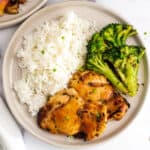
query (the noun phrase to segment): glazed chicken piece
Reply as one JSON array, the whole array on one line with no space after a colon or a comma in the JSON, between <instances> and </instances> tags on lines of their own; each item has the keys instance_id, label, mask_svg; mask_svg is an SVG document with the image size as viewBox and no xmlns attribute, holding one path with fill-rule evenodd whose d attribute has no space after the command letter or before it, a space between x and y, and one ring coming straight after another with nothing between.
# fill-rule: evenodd
<instances>
[{"instance_id":1,"label":"glazed chicken piece","mask_svg":"<svg viewBox=\"0 0 150 150\"><path fill-rule=\"evenodd\" d=\"M129 103L125 100L125 98L115 91L112 86L103 75L100 75L94 72L90 71L86 71L82 72L79 72L75 73L69 83L69 86L76 89L81 97L85 100L87 101L91 101L98 102L102 104L104 104L104 102L107 106L108 112L108 118L111 119L119 120L123 118L123 117L126 113L129 107Z\"/></svg>"},{"instance_id":2,"label":"glazed chicken piece","mask_svg":"<svg viewBox=\"0 0 150 150\"><path fill-rule=\"evenodd\" d=\"M107 100L111 98L113 94L113 88L112 86L103 75L100 75L92 71L86 71L82 72L78 72L74 74L72 79L71 79L69 83L69 87L75 88L76 90L83 99L88 101L92 101Z\"/></svg>"},{"instance_id":3,"label":"glazed chicken piece","mask_svg":"<svg viewBox=\"0 0 150 150\"><path fill-rule=\"evenodd\" d=\"M23 4L28 0L19 0L19 3Z\"/></svg>"},{"instance_id":4,"label":"glazed chicken piece","mask_svg":"<svg viewBox=\"0 0 150 150\"><path fill-rule=\"evenodd\" d=\"M37 120L39 127L48 131L55 134L59 134L72 135L78 138L82 138L86 140L91 140L96 137L102 134L106 127L107 121L114 119L115 120L119 120L123 118L127 111L129 107L129 103L125 99L125 98L118 93L107 80L103 75L96 74L95 72L89 71L85 71L83 72L79 72L75 73L69 83L69 89L65 89L58 92L53 96L50 97L46 105L40 109Z\"/></svg>"},{"instance_id":5,"label":"glazed chicken piece","mask_svg":"<svg viewBox=\"0 0 150 150\"><path fill-rule=\"evenodd\" d=\"M56 134L57 133L68 135L76 135L76 137L82 134L85 137L81 136L86 140L90 140L99 135L103 132L106 126L107 118L107 109L106 105L102 105L94 102L88 102L84 103L84 101L79 96L77 92L72 88L68 89L65 89L57 93L49 99L49 100L45 106L41 108L38 114L38 119L37 117L38 124L41 128L47 130L52 133Z\"/></svg>"},{"instance_id":6,"label":"glazed chicken piece","mask_svg":"<svg viewBox=\"0 0 150 150\"><path fill-rule=\"evenodd\" d=\"M9 14L15 14L19 13L19 0L9 0L9 1L5 9L5 12Z\"/></svg>"},{"instance_id":7,"label":"glazed chicken piece","mask_svg":"<svg viewBox=\"0 0 150 150\"><path fill-rule=\"evenodd\" d=\"M48 102L45 106L41 108L38 114L38 125L42 128L47 130L53 133L59 133L69 135L73 135L79 132L80 128L80 123L81 125L80 119L77 114L77 111L82 108L83 104L83 100L79 97L77 92L73 89L66 89L59 92L50 98Z\"/></svg>"},{"instance_id":8,"label":"glazed chicken piece","mask_svg":"<svg viewBox=\"0 0 150 150\"><path fill-rule=\"evenodd\" d=\"M66 103L70 99L70 95L77 95L77 92L72 88L68 89L64 89L58 92L53 96L49 97L49 99L47 103L49 106L50 107L54 109L54 108Z\"/></svg>"},{"instance_id":9,"label":"glazed chicken piece","mask_svg":"<svg viewBox=\"0 0 150 150\"><path fill-rule=\"evenodd\" d=\"M130 105L125 98L118 93L114 93L113 99L112 97L109 101L106 102L107 106L108 119L111 120L111 119L120 120L123 118L130 106Z\"/></svg>"},{"instance_id":10,"label":"glazed chicken piece","mask_svg":"<svg viewBox=\"0 0 150 150\"><path fill-rule=\"evenodd\" d=\"M9 14L15 14L19 13L19 4L23 4L28 0L9 0L9 1L5 9L5 12Z\"/></svg>"},{"instance_id":11,"label":"glazed chicken piece","mask_svg":"<svg viewBox=\"0 0 150 150\"><path fill-rule=\"evenodd\" d=\"M107 121L107 109L106 105L102 105L97 103L90 102L86 102L88 103L85 103L83 109L80 109L78 112L78 114L81 120L81 126L80 131L79 133L75 135L75 137L82 138L84 138L86 140L90 140L98 136L103 133L106 127Z\"/></svg>"},{"instance_id":12,"label":"glazed chicken piece","mask_svg":"<svg viewBox=\"0 0 150 150\"><path fill-rule=\"evenodd\" d=\"M77 115L77 111L80 107L81 109L82 104L81 102L76 100L78 98L76 97L73 98L66 103L65 105L58 108L52 112L52 114L54 118L57 129L58 127L59 132L67 135L73 135L77 133L78 131L79 133L80 125L80 120L78 116Z\"/></svg>"}]
</instances>

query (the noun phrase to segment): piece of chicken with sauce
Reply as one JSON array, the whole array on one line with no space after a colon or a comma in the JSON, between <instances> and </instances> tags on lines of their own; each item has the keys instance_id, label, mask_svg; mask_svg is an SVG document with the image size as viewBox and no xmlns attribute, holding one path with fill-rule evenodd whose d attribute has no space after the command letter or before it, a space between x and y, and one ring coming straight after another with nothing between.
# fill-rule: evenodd
<instances>
[{"instance_id":1,"label":"piece of chicken with sauce","mask_svg":"<svg viewBox=\"0 0 150 150\"><path fill-rule=\"evenodd\" d=\"M103 75L100 75L92 71L86 71L82 72L78 71L80 72L75 73L69 83L69 87L75 88L76 90L83 99L89 101L107 100L111 98L113 94L113 90L114 91L112 86Z\"/></svg>"},{"instance_id":2,"label":"piece of chicken with sauce","mask_svg":"<svg viewBox=\"0 0 150 150\"><path fill-rule=\"evenodd\" d=\"M69 83L70 88L62 90L58 92L53 96L49 100L45 106L41 108L38 114L38 124L41 128L49 131L49 132L57 134L58 133L68 135L73 135L79 138L83 138L86 140L91 140L99 135L103 133L106 127L107 121L114 119L115 120L119 120L123 118L127 111L129 107L129 105L125 98L119 94L107 80L104 76L91 71L86 71L80 72L75 73Z\"/></svg>"},{"instance_id":3,"label":"piece of chicken with sauce","mask_svg":"<svg viewBox=\"0 0 150 150\"><path fill-rule=\"evenodd\" d=\"M83 100L79 97L77 92L73 89L65 89L57 93L49 99L48 103L43 107L40 110L38 114L38 123L40 127L49 131L53 133L59 133L67 135L73 135L79 132L81 123L80 120L80 119L77 114L77 111L82 108L83 104Z\"/></svg>"},{"instance_id":4,"label":"piece of chicken with sauce","mask_svg":"<svg viewBox=\"0 0 150 150\"><path fill-rule=\"evenodd\" d=\"M116 93L116 91L103 75L100 75L92 71L86 71L82 72L78 71L80 72L75 73L69 83L69 86L76 89L81 97L85 100L87 101L91 101L98 102L103 104L104 102L107 106L108 116L109 121L111 119L119 120L123 118L123 117L126 113L129 107L129 103L125 100L125 98L118 93Z\"/></svg>"},{"instance_id":5,"label":"piece of chicken with sauce","mask_svg":"<svg viewBox=\"0 0 150 150\"><path fill-rule=\"evenodd\" d=\"M106 105L102 105L97 103L91 102L86 102L83 107L83 109L80 109L78 112L78 114L81 120L81 126L80 131L79 133L75 135L75 137L82 138L86 140L91 140L96 137L103 133L106 127L107 121L107 109Z\"/></svg>"},{"instance_id":6,"label":"piece of chicken with sauce","mask_svg":"<svg viewBox=\"0 0 150 150\"><path fill-rule=\"evenodd\" d=\"M19 13L19 6L20 4L24 4L27 0L9 0L8 4L6 5L5 12L9 14L15 14Z\"/></svg>"},{"instance_id":7,"label":"piece of chicken with sauce","mask_svg":"<svg viewBox=\"0 0 150 150\"><path fill-rule=\"evenodd\" d=\"M107 116L107 109L106 105L102 105L94 102L85 102L72 87L69 89L65 89L60 91L50 98L46 105L39 110L37 121L38 121L38 125L43 129L47 130L52 133L56 134L58 133L68 135L80 135L84 133L85 136L81 138L83 138L86 140L90 140L95 137L104 132L105 126L106 128Z\"/></svg>"},{"instance_id":8,"label":"piece of chicken with sauce","mask_svg":"<svg viewBox=\"0 0 150 150\"><path fill-rule=\"evenodd\" d=\"M114 119L115 120L121 120L123 118L130 106L130 105L126 99L118 93L114 93L114 95L111 99L106 102L107 107L108 119L110 120Z\"/></svg>"}]
</instances>

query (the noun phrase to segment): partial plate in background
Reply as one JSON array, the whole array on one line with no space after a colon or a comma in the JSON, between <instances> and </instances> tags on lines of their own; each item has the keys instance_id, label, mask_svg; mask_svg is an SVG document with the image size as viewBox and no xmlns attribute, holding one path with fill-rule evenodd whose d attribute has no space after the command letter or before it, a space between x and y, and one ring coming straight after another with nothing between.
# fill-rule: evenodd
<instances>
[{"instance_id":1,"label":"partial plate in background","mask_svg":"<svg viewBox=\"0 0 150 150\"><path fill-rule=\"evenodd\" d=\"M8 15L10 14L5 14L2 16L0 16L0 29L3 28L16 24L22 21L36 11L46 4L47 0L26 0L28 1L24 4L20 6L20 10L18 14L14 14Z\"/></svg>"}]
</instances>

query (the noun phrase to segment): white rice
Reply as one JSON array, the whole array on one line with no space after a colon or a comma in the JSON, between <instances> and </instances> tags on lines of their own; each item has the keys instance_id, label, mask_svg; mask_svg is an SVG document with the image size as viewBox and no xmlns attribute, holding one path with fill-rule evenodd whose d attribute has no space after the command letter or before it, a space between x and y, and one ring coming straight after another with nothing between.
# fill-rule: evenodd
<instances>
[{"instance_id":1,"label":"white rice","mask_svg":"<svg viewBox=\"0 0 150 150\"><path fill-rule=\"evenodd\" d=\"M69 15L61 17L59 19L51 21L47 21L43 23L35 29L30 33L24 36L22 48L17 50L17 54L16 55L18 60L18 64L22 71L22 78L14 83L14 88L21 102L28 105L29 111L33 116L36 115L39 110L39 108L43 106L46 102L47 96L52 95L56 92L62 89L67 87L67 84L73 73L80 67L84 65L87 51L86 48L87 42L91 37L95 30L93 23L79 17L74 13L70 13Z\"/></svg>"}]
</instances>

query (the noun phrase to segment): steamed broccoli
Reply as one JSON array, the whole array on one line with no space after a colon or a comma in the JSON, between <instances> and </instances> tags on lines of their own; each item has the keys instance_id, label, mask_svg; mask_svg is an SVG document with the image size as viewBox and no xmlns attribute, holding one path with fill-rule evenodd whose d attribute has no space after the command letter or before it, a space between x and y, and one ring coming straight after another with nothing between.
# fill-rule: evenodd
<instances>
[{"instance_id":1,"label":"steamed broccoli","mask_svg":"<svg viewBox=\"0 0 150 150\"><path fill-rule=\"evenodd\" d=\"M102 57L102 54L100 53L90 53L89 55L88 53L86 67L90 70L92 70L100 74L106 75L104 76L108 79L110 79L108 80L112 82L111 83L121 91L124 93L127 93L128 92L126 87L122 83L115 74L106 62L105 63Z\"/></svg>"},{"instance_id":2,"label":"steamed broccoli","mask_svg":"<svg viewBox=\"0 0 150 150\"><path fill-rule=\"evenodd\" d=\"M126 44L126 40L129 36L137 34L136 30L133 29L131 25L114 24L109 24L109 25L103 28L100 32L99 34L98 32L93 35L91 40L89 42L87 48L88 46L88 50L90 50L92 52L96 50L96 51L100 51L103 52L112 48L113 47L119 47Z\"/></svg>"},{"instance_id":3,"label":"steamed broccoli","mask_svg":"<svg viewBox=\"0 0 150 150\"><path fill-rule=\"evenodd\" d=\"M131 25L121 24L109 24L109 25L103 28L100 33L100 36L104 38L102 39L108 44L106 45L110 45L112 47L118 47L126 44L126 41L129 36L135 35L137 34L136 29L135 31Z\"/></svg>"},{"instance_id":4,"label":"steamed broccoli","mask_svg":"<svg viewBox=\"0 0 150 150\"><path fill-rule=\"evenodd\" d=\"M88 42L87 49L88 49L90 53L99 51L102 52L103 52L110 48L105 42L103 38L104 37L101 37L99 33L95 33L92 37L90 41Z\"/></svg>"},{"instance_id":5,"label":"steamed broccoli","mask_svg":"<svg viewBox=\"0 0 150 150\"><path fill-rule=\"evenodd\" d=\"M137 76L139 65L139 63L144 53L144 49L143 47L133 46L127 46L126 41L129 36L137 34L136 30L133 29L131 25L113 24L109 24L109 25L103 28L99 33L95 33L92 37L87 46L88 54L87 53L86 67L87 69L92 70L98 73L102 74L107 77L110 82L118 89L124 93L128 94L131 96L135 95L137 91L138 86L137 81Z\"/></svg>"},{"instance_id":6,"label":"steamed broccoli","mask_svg":"<svg viewBox=\"0 0 150 150\"><path fill-rule=\"evenodd\" d=\"M138 87L138 83L137 76L139 67L139 63L141 59L144 54L144 49L143 47L133 46L124 46L117 50L114 48L105 53L103 57L104 60L110 62L114 68L117 74L121 80L127 88L130 96L134 96L136 94Z\"/></svg>"}]
</instances>

